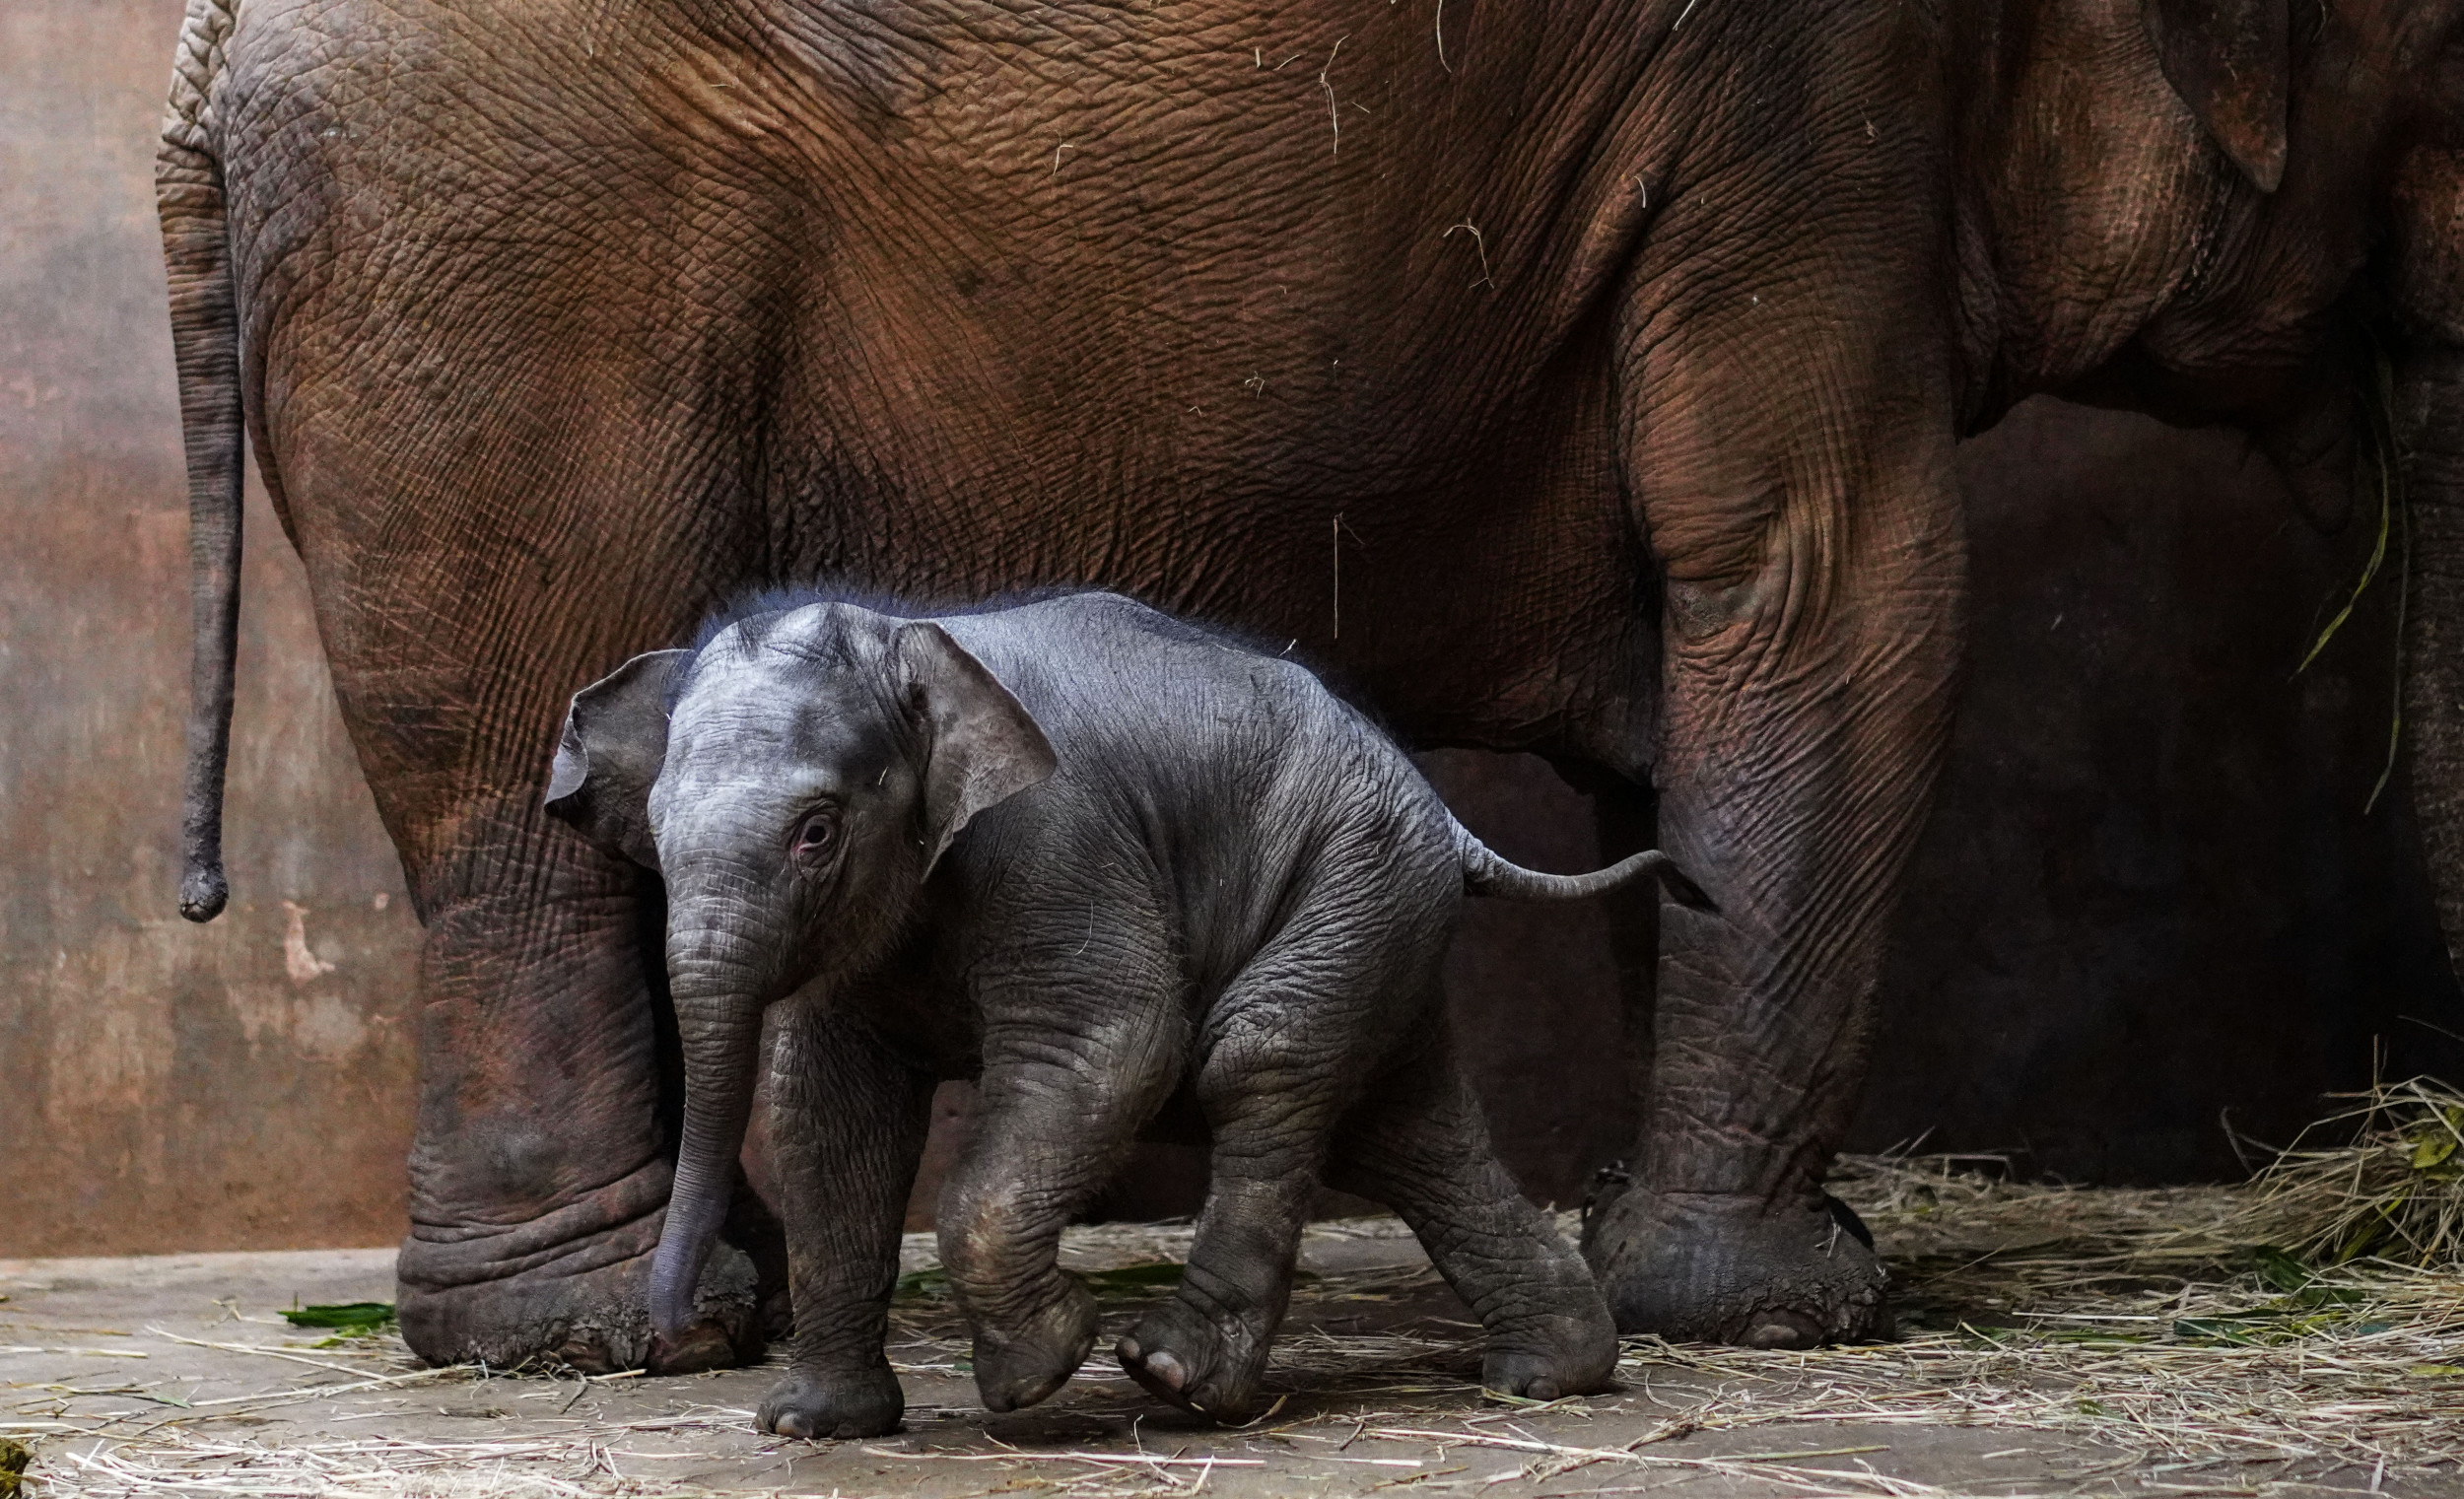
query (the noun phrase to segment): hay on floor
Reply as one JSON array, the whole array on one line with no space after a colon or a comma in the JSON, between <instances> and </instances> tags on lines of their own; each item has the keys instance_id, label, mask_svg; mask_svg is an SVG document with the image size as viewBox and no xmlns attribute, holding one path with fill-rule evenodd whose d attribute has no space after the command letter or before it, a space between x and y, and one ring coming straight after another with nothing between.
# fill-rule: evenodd
<instances>
[{"instance_id":1,"label":"hay on floor","mask_svg":"<svg viewBox=\"0 0 2464 1499\"><path fill-rule=\"evenodd\" d=\"M2235 1224L2242 1236L2276 1244L2304 1260L2337 1265L2368 1257L2424 1268L2464 1266L2464 1094L2428 1077L2338 1098L2350 1107L2309 1128L2255 1179L2251 1203Z\"/></svg>"},{"instance_id":2,"label":"hay on floor","mask_svg":"<svg viewBox=\"0 0 2464 1499\"><path fill-rule=\"evenodd\" d=\"M2201 1475L2255 1462L2358 1468L2371 1487L2464 1463L2464 1280L2455 1167L2464 1099L2429 1083L2378 1090L2241 1187L2103 1190L2013 1182L1990 1157L1856 1157L1842 1160L1831 1189L1863 1213L1892 1273L1901 1333L1893 1342L1790 1353L1627 1340L1622 1399L1656 1408L1650 1434L1609 1448L1582 1441L1584 1402L1482 1402L1477 1329L1456 1317L1397 1314L1396 1302L1428 1295L1434 1273L1422 1265L1302 1277L1269 1379L1286 1402L1222 1449L1250 1459L1390 1464L1396 1483L1447 1488L1468 1450L1524 1459L1509 1475L1556 1494L1576 1474L1591 1493L1687 1475L1768 1478L1802 1494L1937 1494L1919 1482L1804 1466L1823 1451L1699 1457L1665 1444L1686 1434L1814 1423L1986 1427L2092 1440L2144 1483L2203 1493ZM714 1405L639 1422L564 1420L505 1442L431 1443L373 1436L265 1447L202 1411L171 1412L150 1428L95 1430L68 1419L42 1437L33 1477L44 1496L409 1497L449 1492L520 1499L697 1491L659 1476L659 1433L744 1432L751 1412ZM982 1470L980 1487L1103 1495L1193 1491L1205 1472L1069 1446L1033 1453L995 1446L879 1453L938 1473ZM1096 1287L1110 1320L1169 1292L1191 1232L1183 1225L1103 1225L1068 1231L1063 1260ZM910 1236L890 1353L902 1373L952 1376L968 1371L969 1341L924 1236ZM396 1339L364 1339L365 1381L460 1378L416 1372ZM1080 1377L1107 1408L1129 1408L1140 1397L1101 1352ZM1402 1237L1392 1218L1316 1225L1322 1239ZM1356 1439L1380 1443L1377 1458L1327 1458Z\"/></svg>"}]
</instances>

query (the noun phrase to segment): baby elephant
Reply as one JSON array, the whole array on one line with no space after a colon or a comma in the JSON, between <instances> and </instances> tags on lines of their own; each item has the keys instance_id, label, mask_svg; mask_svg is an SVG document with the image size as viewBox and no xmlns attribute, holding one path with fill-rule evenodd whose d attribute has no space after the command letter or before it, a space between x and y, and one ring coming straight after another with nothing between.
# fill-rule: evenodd
<instances>
[{"instance_id":1,"label":"baby elephant","mask_svg":"<svg viewBox=\"0 0 2464 1499\"><path fill-rule=\"evenodd\" d=\"M675 1370L724 1359L724 1339L695 1317L694 1289L728 1203L755 1087L765 1008L783 1002L772 1052L773 1126L795 1328L790 1370L762 1405L760 1426L786 1436L851 1437L894 1430L904 1399L883 1348L902 1222L936 1078L979 1078L982 1123L939 1206L939 1249L975 1334L974 1373L986 1406L1000 1412L1046 1399L1083 1363L1098 1329L1089 1291L1056 1266L1059 1236L1168 1103L1203 1119L1213 1172L1183 1282L1117 1344L1121 1364L1157 1397L1224 1421L1253 1412L1309 1206L1322 1181L1393 1205L1486 1329L1485 1385L1539 1398L1605 1389L1615 1361L1614 1328L1584 1264L1498 1164L1449 1049L1437 974L1463 893L1576 898L1654 874L1688 905L1704 898L1656 852L1583 877L1547 877L1505 862L1458 824L1403 754L1301 667L1211 637L1119 596L1092 593L926 621L823 600L740 619L697 647L640 655L574 698L549 789L549 810L664 877L668 961L687 1096L674 1190L651 1279L654 1365Z\"/></svg>"}]
</instances>

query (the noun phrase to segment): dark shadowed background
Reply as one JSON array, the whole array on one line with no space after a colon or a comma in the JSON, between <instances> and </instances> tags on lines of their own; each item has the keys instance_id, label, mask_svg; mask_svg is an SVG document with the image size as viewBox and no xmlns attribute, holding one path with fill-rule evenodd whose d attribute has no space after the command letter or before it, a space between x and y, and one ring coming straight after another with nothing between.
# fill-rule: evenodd
<instances>
[{"instance_id":1,"label":"dark shadowed background","mask_svg":"<svg viewBox=\"0 0 2464 1499\"><path fill-rule=\"evenodd\" d=\"M151 182L151 148L180 13L176 0L16 0L0 9L0 1256L380 1244L400 1235L412 1099L416 926L334 710L299 567L252 490L229 830L234 905L217 924L193 928L174 914L175 813L186 655L185 510ZM2224 1176L2236 1168L2222 1121L2275 1141L2372 1069L2464 1071L2464 1014L2430 918L2400 782L2365 815L2388 733L2393 589L2375 588L2315 665L2294 675L2305 643L2372 547L2375 506L2334 538L2309 532L2241 440L2037 400L1963 452L1973 535L1975 647L1956 742L1892 959L1856 1145L2015 1151L2019 1169L2114 1183ZM1630 911L1473 905L1449 971L1454 1014L1507 1154L1536 1197L1572 1203L1595 1166L1624 1153L1635 1120L1614 964L1638 948ZM1440 752L1429 766L1464 819L1514 858L1559 870L1599 861L1588 804L1536 759ZM1106 1204L1118 1213L1187 1210L1190 1159L1149 1149Z\"/></svg>"}]
</instances>

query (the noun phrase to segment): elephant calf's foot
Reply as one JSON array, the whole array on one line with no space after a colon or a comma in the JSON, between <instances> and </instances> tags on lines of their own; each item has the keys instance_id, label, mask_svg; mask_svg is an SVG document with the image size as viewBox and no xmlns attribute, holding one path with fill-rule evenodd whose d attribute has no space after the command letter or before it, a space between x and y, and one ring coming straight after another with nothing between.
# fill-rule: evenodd
<instances>
[{"instance_id":1,"label":"elephant calf's foot","mask_svg":"<svg viewBox=\"0 0 2464 1499\"><path fill-rule=\"evenodd\" d=\"M846 1439L885 1435L899 1428L904 1408L903 1391L894 1373L885 1364L867 1369L840 1371L795 1367L766 1395L756 1419L759 1429L785 1437L808 1439Z\"/></svg>"},{"instance_id":2,"label":"elephant calf's foot","mask_svg":"<svg viewBox=\"0 0 2464 1499\"><path fill-rule=\"evenodd\" d=\"M1125 1371L1152 1395L1186 1410L1228 1425L1245 1421L1254 1412L1265 1362L1264 1345L1245 1350L1233 1347L1212 1320L1198 1309L1176 1297L1148 1314L1117 1344L1116 1353Z\"/></svg>"},{"instance_id":3,"label":"elephant calf's foot","mask_svg":"<svg viewBox=\"0 0 2464 1499\"><path fill-rule=\"evenodd\" d=\"M973 1365L982 1402L990 1411L1005 1412L1037 1404L1059 1391L1084 1362L1092 1348L1097 1326L1095 1302L1082 1283L1064 1275L1064 1290L1041 1312L1013 1327L979 1326L974 1342Z\"/></svg>"},{"instance_id":4,"label":"elephant calf's foot","mask_svg":"<svg viewBox=\"0 0 2464 1499\"><path fill-rule=\"evenodd\" d=\"M1821 1195L1773 1203L1714 1194L1656 1194L1637 1185L1596 1213L1586 1229L1584 1251L1601 1283L1618 1329L1689 1340L1787 1350L1887 1337L1892 1328L1884 1269L1851 1215L1835 1214Z\"/></svg>"},{"instance_id":5,"label":"elephant calf's foot","mask_svg":"<svg viewBox=\"0 0 2464 1499\"><path fill-rule=\"evenodd\" d=\"M1606 1304L1589 1284L1584 1284L1580 1301L1568 1309L1491 1331L1483 1361L1482 1389L1544 1401L1568 1396L1600 1394L1612 1388L1618 1352L1616 1330Z\"/></svg>"}]
</instances>

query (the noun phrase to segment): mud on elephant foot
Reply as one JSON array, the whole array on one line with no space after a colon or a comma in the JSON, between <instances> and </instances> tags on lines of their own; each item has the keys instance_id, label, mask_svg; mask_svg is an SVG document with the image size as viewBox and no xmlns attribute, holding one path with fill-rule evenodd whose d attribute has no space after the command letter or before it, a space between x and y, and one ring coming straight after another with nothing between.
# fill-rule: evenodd
<instances>
[{"instance_id":1,"label":"mud on elephant foot","mask_svg":"<svg viewBox=\"0 0 2464 1499\"><path fill-rule=\"evenodd\" d=\"M1821 1194L1774 1203L1733 1195L1655 1193L1638 1184L1597 1208L1585 1225L1583 1247L1621 1332L1652 1332L1672 1340L1717 1342L1782 1350L1886 1338L1892 1331L1886 1273L1860 1222L1841 1204Z\"/></svg>"},{"instance_id":2,"label":"mud on elephant foot","mask_svg":"<svg viewBox=\"0 0 2464 1499\"><path fill-rule=\"evenodd\" d=\"M509 1369L527 1363L559 1364L589 1375L646 1367L653 1374L686 1373L758 1361L764 1351L764 1330L753 1261L731 1246L718 1248L696 1295L699 1318L677 1339L654 1340L647 1308L653 1238L640 1254L567 1270L556 1261L492 1278L445 1278L457 1265L441 1264L443 1246L414 1240L404 1246L399 1271L400 1329L412 1351L432 1365L474 1363Z\"/></svg>"}]
</instances>

